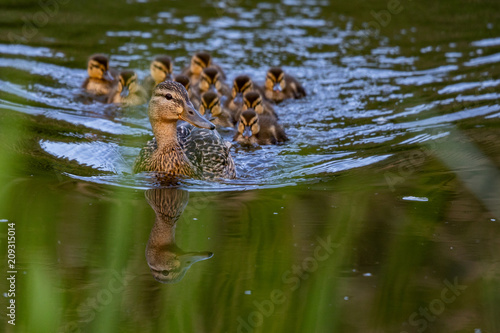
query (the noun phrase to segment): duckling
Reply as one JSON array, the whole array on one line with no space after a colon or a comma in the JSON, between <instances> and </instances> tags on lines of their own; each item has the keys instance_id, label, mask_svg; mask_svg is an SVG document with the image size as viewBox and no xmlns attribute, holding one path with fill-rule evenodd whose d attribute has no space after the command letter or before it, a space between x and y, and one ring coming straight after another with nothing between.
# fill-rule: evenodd
<instances>
[{"instance_id":1,"label":"duckling","mask_svg":"<svg viewBox=\"0 0 500 333\"><path fill-rule=\"evenodd\" d=\"M274 109L268 102L264 101L260 93L253 91L254 92L249 92L245 94L243 99L244 103L242 107L242 111L246 111L248 109L254 109L258 115L266 115L272 117L278 121L279 118Z\"/></svg>"},{"instance_id":2,"label":"duckling","mask_svg":"<svg viewBox=\"0 0 500 333\"><path fill-rule=\"evenodd\" d=\"M226 101L225 106L227 108L234 114L240 112L243 105L243 97L245 93L253 91L258 88L253 82L249 76L245 75L241 75L234 78L233 85L230 98ZM236 120L239 119L235 117Z\"/></svg>"},{"instance_id":3,"label":"duckling","mask_svg":"<svg viewBox=\"0 0 500 333\"><path fill-rule=\"evenodd\" d=\"M89 58L87 67L88 77L84 82L82 86L87 92L97 96L103 96L107 97L113 89L116 83L116 75L111 75L116 73L109 68L109 61L106 55L99 54L95 54Z\"/></svg>"},{"instance_id":4,"label":"duckling","mask_svg":"<svg viewBox=\"0 0 500 333\"><path fill-rule=\"evenodd\" d=\"M145 78L143 82L143 85L147 92L150 97L155 86L161 82L166 81L172 81L173 65L172 59L168 56L161 55L163 56L158 56L151 62L150 69L150 75Z\"/></svg>"},{"instance_id":5,"label":"duckling","mask_svg":"<svg viewBox=\"0 0 500 333\"><path fill-rule=\"evenodd\" d=\"M237 132L233 139L241 144L252 145L261 145L276 144L287 141L288 139L282 127L277 123L276 119L266 115L259 115L254 109L249 109L242 112L237 125Z\"/></svg>"},{"instance_id":6,"label":"duckling","mask_svg":"<svg viewBox=\"0 0 500 333\"><path fill-rule=\"evenodd\" d=\"M133 71L128 70L126 71L122 71L119 76L119 82L110 95L108 99L108 103L113 103L125 105L130 106L137 105L141 105L147 103L148 99L147 93L143 87L138 83L138 79L137 74Z\"/></svg>"},{"instance_id":7,"label":"duckling","mask_svg":"<svg viewBox=\"0 0 500 333\"><path fill-rule=\"evenodd\" d=\"M229 93L229 89L227 85L222 82L222 78L220 72L214 67L210 67L203 69L197 87L198 94L201 96L204 93L208 91L212 91L216 92L219 96L227 96Z\"/></svg>"},{"instance_id":8,"label":"duckling","mask_svg":"<svg viewBox=\"0 0 500 333\"><path fill-rule=\"evenodd\" d=\"M145 253L148 265L154 278L161 283L176 283L182 280L188 270L194 263L212 258L213 253L208 251L198 252L185 252L176 245L175 238L175 233L176 225L188 202L189 194L187 191L175 188L158 188L147 190L145 194L147 201L156 213L155 222L150 234Z\"/></svg>"},{"instance_id":9,"label":"duckling","mask_svg":"<svg viewBox=\"0 0 500 333\"><path fill-rule=\"evenodd\" d=\"M177 82L165 81L156 86L149 104L148 112L155 139L151 140L141 151L134 165L134 172L148 171L154 172L166 182L175 182L180 178L188 177L201 179L236 178L235 164L229 151L230 144L225 142L215 129L215 125L204 118L194 108L183 85ZM178 120L183 120L192 125L177 126Z\"/></svg>"},{"instance_id":10,"label":"duckling","mask_svg":"<svg viewBox=\"0 0 500 333\"><path fill-rule=\"evenodd\" d=\"M208 120L213 122L216 126L223 127L233 127L233 123L232 118L228 111L222 108L219 97L216 93L212 91L208 91L202 95L200 108L199 109L201 114Z\"/></svg>"},{"instance_id":11,"label":"duckling","mask_svg":"<svg viewBox=\"0 0 500 333\"><path fill-rule=\"evenodd\" d=\"M306 92L302 85L293 77L285 73L282 69L277 67L273 67L267 72L265 84L265 97L269 100L279 103L286 99L294 98L299 99L306 96Z\"/></svg>"},{"instance_id":12,"label":"duckling","mask_svg":"<svg viewBox=\"0 0 500 333\"><path fill-rule=\"evenodd\" d=\"M205 52L198 52L192 56L190 66L183 70L182 74L189 77L193 85L197 84L200 78L202 72L204 68L210 67L214 67L220 72L221 78L225 80L226 78L225 74L220 66L212 62L212 58L210 54Z\"/></svg>"},{"instance_id":13,"label":"duckling","mask_svg":"<svg viewBox=\"0 0 500 333\"><path fill-rule=\"evenodd\" d=\"M182 84L188 92L188 94L189 98L194 105L196 109L199 109L201 101L199 96L195 93L191 85L189 77L188 77L184 75L177 75L174 79L175 82L178 82Z\"/></svg>"}]
</instances>

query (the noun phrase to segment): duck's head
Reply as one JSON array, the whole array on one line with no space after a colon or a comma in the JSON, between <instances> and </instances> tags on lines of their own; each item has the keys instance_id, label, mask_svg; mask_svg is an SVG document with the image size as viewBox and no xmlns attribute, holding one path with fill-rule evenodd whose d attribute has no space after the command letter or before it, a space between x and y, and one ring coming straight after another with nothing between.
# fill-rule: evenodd
<instances>
[{"instance_id":1,"label":"duck's head","mask_svg":"<svg viewBox=\"0 0 500 333\"><path fill-rule=\"evenodd\" d=\"M109 72L109 61L107 56L100 54L95 54L90 57L88 61L88 65L87 69L89 77L91 78L104 80L113 81L114 79Z\"/></svg>"},{"instance_id":2,"label":"duck's head","mask_svg":"<svg viewBox=\"0 0 500 333\"><path fill-rule=\"evenodd\" d=\"M190 69L192 73L196 75L200 75L204 68L210 67L211 63L211 56L209 53L203 52L198 52L192 56L191 61Z\"/></svg>"},{"instance_id":3,"label":"duck's head","mask_svg":"<svg viewBox=\"0 0 500 333\"><path fill-rule=\"evenodd\" d=\"M245 94L243 100L244 103L242 107L243 111L250 109L254 109L257 114L261 114L264 112L264 108L262 96L257 92L252 91Z\"/></svg>"},{"instance_id":4,"label":"duck's head","mask_svg":"<svg viewBox=\"0 0 500 333\"><path fill-rule=\"evenodd\" d=\"M238 124L238 132L245 140L249 140L257 134L260 130L258 119L258 114L252 108L242 112Z\"/></svg>"},{"instance_id":5,"label":"duck's head","mask_svg":"<svg viewBox=\"0 0 500 333\"><path fill-rule=\"evenodd\" d=\"M269 91L276 92L274 93L282 92L285 87L285 74L283 70L281 68L277 67L273 67L268 70L266 77L265 88Z\"/></svg>"},{"instance_id":6,"label":"duck's head","mask_svg":"<svg viewBox=\"0 0 500 333\"><path fill-rule=\"evenodd\" d=\"M200 112L205 118L209 120L213 120L213 119L221 114L221 106L219 97L216 93L212 91L208 91L202 95L201 101Z\"/></svg>"},{"instance_id":7,"label":"duck's head","mask_svg":"<svg viewBox=\"0 0 500 333\"><path fill-rule=\"evenodd\" d=\"M253 90L253 85L252 81L250 77L246 75L240 75L234 79L233 85L232 92L233 101L238 104L242 104L243 100L243 96L244 94Z\"/></svg>"},{"instance_id":8,"label":"duck's head","mask_svg":"<svg viewBox=\"0 0 500 333\"><path fill-rule=\"evenodd\" d=\"M203 69L200 78L199 88L202 93L204 92L211 91L215 92L220 91L221 87L220 74L219 72L216 68L210 67Z\"/></svg>"},{"instance_id":9,"label":"duck's head","mask_svg":"<svg viewBox=\"0 0 500 333\"><path fill-rule=\"evenodd\" d=\"M167 56L157 56L152 62L150 66L150 72L152 77L157 84L166 80L172 80L173 64L172 59Z\"/></svg>"},{"instance_id":10,"label":"duck's head","mask_svg":"<svg viewBox=\"0 0 500 333\"><path fill-rule=\"evenodd\" d=\"M208 251L200 252L184 252L174 244L163 248L161 253L158 255L152 254L151 258L147 258L149 267L154 278L161 283L176 283L182 280L188 270L194 263L209 259L213 256L213 253Z\"/></svg>"},{"instance_id":11,"label":"duck's head","mask_svg":"<svg viewBox=\"0 0 500 333\"><path fill-rule=\"evenodd\" d=\"M190 81L189 77L188 77L184 75L177 75L174 80L176 82L178 82L182 84L189 93L190 87Z\"/></svg>"},{"instance_id":12,"label":"duck's head","mask_svg":"<svg viewBox=\"0 0 500 333\"><path fill-rule=\"evenodd\" d=\"M155 124L176 122L179 120L183 120L197 127L213 130L216 126L206 119L195 109L188 96L188 93L183 85L180 83L172 81L164 81L156 86L153 92L149 105L149 115L150 121L154 129Z\"/></svg>"},{"instance_id":13,"label":"duck's head","mask_svg":"<svg viewBox=\"0 0 500 333\"><path fill-rule=\"evenodd\" d=\"M117 90L122 98L127 96L131 93L136 93L139 89L138 79L137 75L134 71L126 70L127 71L122 71L119 76L118 87L117 85Z\"/></svg>"}]
</instances>

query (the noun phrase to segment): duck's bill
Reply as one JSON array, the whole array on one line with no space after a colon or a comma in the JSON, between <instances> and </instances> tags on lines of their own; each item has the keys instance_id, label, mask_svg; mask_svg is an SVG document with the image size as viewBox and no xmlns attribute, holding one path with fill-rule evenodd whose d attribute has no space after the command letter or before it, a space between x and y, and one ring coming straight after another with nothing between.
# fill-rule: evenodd
<instances>
[{"instance_id":1,"label":"duck's bill","mask_svg":"<svg viewBox=\"0 0 500 333\"><path fill-rule=\"evenodd\" d=\"M113 81L114 79L114 78L110 73L109 71L105 71L103 74L103 78L108 81Z\"/></svg>"},{"instance_id":2,"label":"duck's bill","mask_svg":"<svg viewBox=\"0 0 500 333\"><path fill-rule=\"evenodd\" d=\"M211 109L207 109L205 112L204 116L207 120L212 121L216 118L212 115L212 111Z\"/></svg>"},{"instance_id":3,"label":"duck's bill","mask_svg":"<svg viewBox=\"0 0 500 333\"><path fill-rule=\"evenodd\" d=\"M120 96L123 98L128 96L129 94L129 89L126 85L124 88L123 86L122 92L121 90Z\"/></svg>"},{"instance_id":4,"label":"duck's bill","mask_svg":"<svg viewBox=\"0 0 500 333\"><path fill-rule=\"evenodd\" d=\"M280 83L276 83L275 85L274 83L273 90L273 91L277 92L281 92L282 90Z\"/></svg>"},{"instance_id":5,"label":"duck's bill","mask_svg":"<svg viewBox=\"0 0 500 333\"><path fill-rule=\"evenodd\" d=\"M206 251L204 252L192 252L184 254L180 256L181 260L184 265L185 266L189 266L197 262L209 259L213 257L213 253L211 252Z\"/></svg>"},{"instance_id":6,"label":"duck's bill","mask_svg":"<svg viewBox=\"0 0 500 333\"><path fill-rule=\"evenodd\" d=\"M197 127L213 130L215 129L215 125L208 120L204 117L197 111L196 111L192 105L193 104L189 104L185 106L183 111L180 116L180 119L185 121Z\"/></svg>"},{"instance_id":7,"label":"duck's bill","mask_svg":"<svg viewBox=\"0 0 500 333\"><path fill-rule=\"evenodd\" d=\"M252 132L250 127L249 126L245 126L243 133L243 137L246 139L248 139L252 136Z\"/></svg>"},{"instance_id":8,"label":"duck's bill","mask_svg":"<svg viewBox=\"0 0 500 333\"><path fill-rule=\"evenodd\" d=\"M233 101L234 101L235 104L242 104L243 102L243 97L242 93L238 93L235 97Z\"/></svg>"}]
</instances>

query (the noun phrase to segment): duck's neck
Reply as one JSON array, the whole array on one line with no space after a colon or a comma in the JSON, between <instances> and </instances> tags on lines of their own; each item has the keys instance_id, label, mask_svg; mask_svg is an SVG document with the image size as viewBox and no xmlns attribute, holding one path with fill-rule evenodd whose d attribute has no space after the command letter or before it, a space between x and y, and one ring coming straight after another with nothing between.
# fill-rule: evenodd
<instances>
[{"instance_id":1,"label":"duck's neck","mask_svg":"<svg viewBox=\"0 0 500 333\"><path fill-rule=\"evenodd\" d=\"M153 132L157 142L158 150L164 152L172 150L172 151L180 148L177 138L177 121L172 122L159 122L152 125Z\"/></svg>"}]
</instances>

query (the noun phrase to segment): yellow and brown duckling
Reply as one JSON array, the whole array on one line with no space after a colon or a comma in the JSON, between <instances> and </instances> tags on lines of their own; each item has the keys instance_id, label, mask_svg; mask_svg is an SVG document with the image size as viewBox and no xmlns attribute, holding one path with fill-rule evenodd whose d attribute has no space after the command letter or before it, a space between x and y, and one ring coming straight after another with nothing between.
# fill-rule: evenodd
<instances>
[{"instance_id":1,"label":"yellow and brown duckling","mask_svg":"<svg viewBox=\"0 0 500 333\"><path fill-rule=\"evenodd\" d=\"M274 67L269 69L266 76L265 87L265 97L269 100L279 103L286 99L290 99L292 98L299 99L306 96L306 92L302 85L293 77L285 73L280 67Z\"/></svg>"},{"instance_id":2,"label":"yellow and brown duckling","mask_svg":"<svg viewBox=\"0 0 500 333\"><path fill-rule=\"evenodd\" d=\"M204 117L212 122L217 126L222 127L233 127L234 124L232 118L231 114L226 110L222 108L218 94L212 91L208 91L202 95L200 109L199 107L200 112Z\"/></svg>"},{"instance_id":3,"label":"yellow and brown duckling","mask_svg":"<svg viewBox=\"0 0 500 333\"><path fill-rule=\"evenodd\" d=\"M107 56L100 54L95 54L89 58L87 67L88 77L84 82L82 86L87 92L96 96L106 97L110 94L114 87L116 83L116 75L117 73L109 68L109 61ZM106 102L105 98L103 101Z\"/></svg>"},{"instance_id":4,"label":"yellow and brown duckling","mask_svg":"<svg viewBox=\"0 0 500 333\"><path fill-rule=\"evenodd\" d=\"M197 84L200 79L203 69L210 67L214 67L220 72L221 78L225 80L226 77L221 67L213 62L210 54L205 52L198 52L192 56L190 66L183 70L182 74L188 76L190 80L193 85Z\"/></svg>"},{"instance_id":5,"label":"yellow and brown duckling","mask_svg":"<svg viewBox=\"0 0 500 333\"><path fill-rule=\"evenodd\" d=\"M155 86L161 82L166 81L172 81L173 65L172 59L168 56L162 55L163 56L158 56L151 62L150 69L150 75L146 77L143 83L144 87L149 95L150 97Z\"/></svg>"},{"instance_id":6,"label":"yellow and brown duckling","mask_svg":"<svg viewBox=\"0 0 500 333\"><path fill-rule=\"evenodd\" d=\"M197 92L200 96L207 91L211 91L215 92L220 96L227 96L229 93L229 89L227 85L223 81L223 79L219 71L214 67L209 67L204 69L203 68L197 87Z\"/></svg>"},{"instance_id":7,"label":"yellow and brown duckling","mask_svg":"<svg viewBox=\"0 0 500 333\"><path fill-rule=\"evenodd\" d=\"M128 106L141 105L147 103L148 99L148 96L144 88L139 84L137 74L133 71L128 70L120 72L118 83L110 95L108 99L108 103L113 103L120 104Z\"/></svg>"},{"instance_id":8,"label":"yellow and brown duckling","mask_svg":"<svg viewBox=\"0 0 500 333\"><path fill-rule=\"evenodd\" d=\"M189 77L188 77L184 75L177 75L173 81L178 82L182 84L188 92L188 95L191 101L194 105L197 110L200 106L201 100L200 102L200 97L195 93L190 81Z\"/></svg>"},{"instance_id":9,"label":"yellow and brown duckling","mask_svg":"<svg viewBox=\"0 0 500 333\"><path fill-rule=\"evenodd\" d=\"M257 87L254 84L250 77L246 75L240 75L234 79L230 98L226 101L225 106L227 108L234 114L240 112L243 105L243 96L248 92L254 91Z\"/></svg>"},{"instance_id":10,"label":"yellow and brown duckling","mask_svg":"<svg viewBox=\"0 0 500 333\"><path fill-rule=\"evenodd\" d=\"M248 109L254 109L258 115L266 115L272 117L278 121L278 116L275 111L271 104L263 100L261 94L255 91L251 91L244 95L243 102L242 111L246 111Z\"/></svg>"},{"instance_id":11,"label":"yellow and brown duckling","mask_svg":"<svg viewBox=\"0 0 500 333\"><path fill-rule=\"evenodd\" d=\"M154 172L164 180L174 182L181 178L215 179L220 178L235 178L236 174L234 162L229 151L230 144L224 141L215 129L215 125L204 118L193 106L183 85L177 82L165 81L156 86L148 108L149 117L155 138L149 142L139 155L134 166L134 173L145 171ZM189 123L184 126L177 126L178 120L183 120Z\"/></svg>"},{"instance_id":12,"label":"yellow and brown duckling","mask_svg":"<svg viewBox=\"0 0 500 333\"><path fill-rule=\"evenodd\" d=\"M288 139L282 127L277 122L275 118L265 115L259 115L253 108L242 112L236 127L238 132L234 136L233 140L245 145L265 145L282 143L288 140Z\"/></svg>"}]
</instances>

